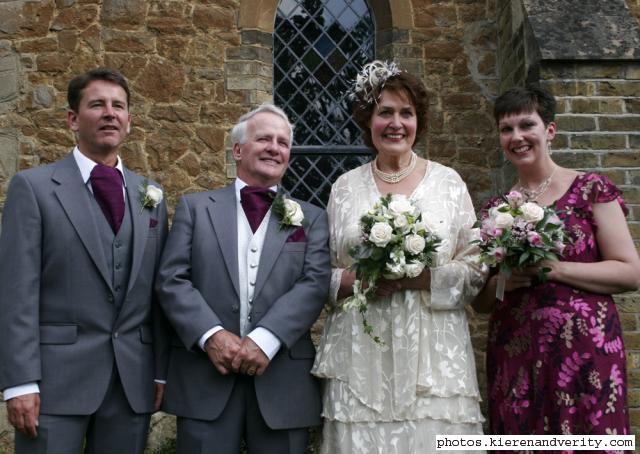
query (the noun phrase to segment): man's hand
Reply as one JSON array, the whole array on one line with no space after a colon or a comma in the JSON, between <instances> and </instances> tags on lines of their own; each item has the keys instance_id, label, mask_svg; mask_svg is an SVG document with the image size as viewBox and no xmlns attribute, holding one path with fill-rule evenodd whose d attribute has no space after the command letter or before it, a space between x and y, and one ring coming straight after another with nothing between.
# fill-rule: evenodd
<instances>
[{"instance_id":1,"label":"man's hand","mask_svg":"<svg viewBox=\"0 0 640 454\"><path fill-rule=\"evenodd\" d=\"M260 348L249 336L242 339L240 350L232 362L231 367L233 371L249 375L262 375L266 369L269 363L269 359L266 355Z\"/></svg>"},{"instance_id":2,"label":"man's hand","mask_svg":"<svg viewBox=\"0 0 640 454\"><path fill-rule=\"evenodd\" d=\"M232 371L232 362L240 350L241 344L240 338L232 332L222 329L217 332L208 339L205 344L205 350L209 358L221 375L226 375Z\"/></svg>"},{"instance_id":3,"label":"man's hand","mask_svg":"<svg viewBox=\"0 0 640 454\"><path fill-rule=\"evenodd\" d=\"M159 411L163 400L165 389L166 384L162 383L155 382L154 385L155 389L154 396L154 411Z\"/></svg>"},{"instance_id":4,"label":"man's hand","mask_svg":"<svg viewBox=\"0 0 640 454\"><path fill-rule=\"evenodd\" d=\"M16 397L8 400L6 404L7 408L9 422L20 432L31 438L37 437L37 431L40 403L40 396L37 392Z\"/></svg>"}]
</instances>

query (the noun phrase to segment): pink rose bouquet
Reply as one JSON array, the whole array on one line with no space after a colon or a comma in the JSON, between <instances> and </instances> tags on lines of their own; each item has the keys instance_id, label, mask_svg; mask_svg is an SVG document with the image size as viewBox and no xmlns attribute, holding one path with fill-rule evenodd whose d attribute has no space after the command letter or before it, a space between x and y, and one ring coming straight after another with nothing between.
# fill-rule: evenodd
<instances>
[{"instance_id":1,"label":"pink rose bouquet","mask_svg":"<svg viewBox=\"0 0 640 454\"><path fill-rule=\"evenodd\" d=\"M481 249L480 260L490 266L499 268L500 272L496 297L503 300L505 280L514 269L521 269L536 265L544 260L558 260L564 249L565 237L564 224L553 209L549 207L543 207L534 202L526 201L523 195L517 191L512 191L504 197L505 201L489 209L478 223L480 230L481 239L476 241ZM542 268L540 276L543 282L548 268Z\"/></svg>"}]
</instances>

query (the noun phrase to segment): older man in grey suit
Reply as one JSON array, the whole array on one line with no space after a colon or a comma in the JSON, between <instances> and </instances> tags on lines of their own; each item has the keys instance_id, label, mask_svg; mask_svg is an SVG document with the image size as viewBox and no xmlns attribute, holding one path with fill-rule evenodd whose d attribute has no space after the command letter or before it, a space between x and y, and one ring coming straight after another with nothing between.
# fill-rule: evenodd
<instances>
[{"instance_id":1,"label":"older man in grey suit","mask_svg":"<svg viewBox=\"0 0 640 454\"><path fill-rule=\"evenodd\" d=\"M161 303L177 334L171 348L165 410L178 416L178 452L182 454L207 453L238 453L242 437L246 441L250 453L304 453L308 437L308 427L319 424L321 407L318 382L309 374L316 353L309 332L327 297L330 277L327 219L324 211L310 204L275 195L288 163L293 130L284 112L273 105L266 104L242 116L232 132L233 156L237 165L237 180L223 189L184 196L179 202L163 256L157 284Z\"/></svg>"},{"instance_id":2,"label":"older man in grey suit","mask_svg":"<svg viewBox=\"0 0 640 454\"><path fill-rule=\"evenodd\" d=\"M0 383L7 404L9 421L16 427L16 452L23 454L43 453L54 454L99 453L141 454L144 450L150 415L160 404L164 386L153 381L165 378L167 348L162 347L164 323L153 293L154 279L167 230L166 209L158 187L125 168L117 153L130 128L129 89L125 78L115 70L97 69L72 79L68 92L68 124L77 136L77 146L68 156L52 164L20 172L11 181L4 210L0 246Z\"/></svg>"}]
</instances>

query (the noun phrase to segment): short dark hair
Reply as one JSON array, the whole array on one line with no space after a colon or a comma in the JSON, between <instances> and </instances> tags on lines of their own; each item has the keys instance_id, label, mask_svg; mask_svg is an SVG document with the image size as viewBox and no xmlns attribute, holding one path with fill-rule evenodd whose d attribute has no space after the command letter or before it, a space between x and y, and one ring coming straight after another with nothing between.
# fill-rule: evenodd
<instances>
[{"instance_id":1,"label":"short dark hair","mask_svg":"<svg viewBox=\"0 0 640 454\"><path fill-rule=\"evenodd\" d=\"M496 100L494 104L494 118L497 124L504 116L515 114L535 112L540 116L545 126L554 121L556 106L556 101L553 95L547 90L537 85L529 85L525 87L515 87L508 90L501 94Z\"/></svg>"},{"instance_id":2,"label":"short dark hair","mask_svg":"<svg viewBox=\"0 0 640 454\"><path fill-rule=\"evenodd\" d=\"M421 80L414 76L406 72L402 72L387 79L382 90L387 90L395 93L406 94L416 111L417 123L416 137L415 142L419 141L427 130L427 125L429 98L425 87ZM375 102L367 102L358 98L352 103L352 110L354 119L363 132L362 136L365 144L370 148L375 151L371 136L371 130L369 126L370 121L376 106Z\"/></svg>"},{"instance_id":3,"label":"short dark hair","mask_svg":"<svg viewBox=\"0 0 640 454\"><path fill-rule=\"evenodd\" d=\"M126 79L122 73L115 69L102 67L94 69L73 78L69 83L67 97L69 108L75 112L78 112L83 90L92 82L96 80L108 81L116 84L122 87L126 94L128 108L130 105L130 91Z\"/></svg>"}]
</instances>

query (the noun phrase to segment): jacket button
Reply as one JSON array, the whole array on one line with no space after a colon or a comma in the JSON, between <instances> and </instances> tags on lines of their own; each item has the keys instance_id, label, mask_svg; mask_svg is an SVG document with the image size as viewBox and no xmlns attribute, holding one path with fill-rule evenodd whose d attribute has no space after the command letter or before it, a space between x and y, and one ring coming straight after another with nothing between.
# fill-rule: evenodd
<instances>
[{"instance_id":1,"label":"jacket button","mask_svg":"<svg viewBox=\"0 0 640 454\"><path fill-rule=\"evenodd\" d=\"M111 295L108 295L108 302L112 303L114 302L114 298L113 295L109 294Z\"/></svg>"},{"instance_id":2,"label":"jacket button","mask_svg":"<svg viewBox=\"0 0 640 454\"><path fill-rule=\"evenodd\" d=\"M113 333L113 338L116 339L118 338L119 334L117 331Z\"/></svg>"},{"instance_id":3,"label":"jacket button","mask_svg":"<svg viewBox=\"0 0 640 454\"><path fill-rule=\"evenodd\" d=\"M232 305L231 310L232 308L232 312L237 313L239 310L239 306L237 305Z\"/></svg>"}]
</instances>

